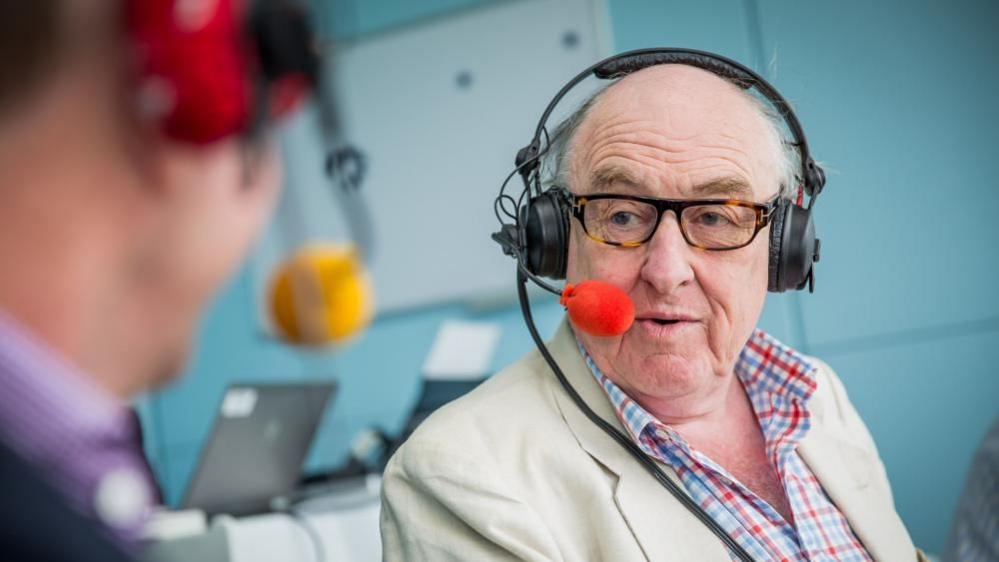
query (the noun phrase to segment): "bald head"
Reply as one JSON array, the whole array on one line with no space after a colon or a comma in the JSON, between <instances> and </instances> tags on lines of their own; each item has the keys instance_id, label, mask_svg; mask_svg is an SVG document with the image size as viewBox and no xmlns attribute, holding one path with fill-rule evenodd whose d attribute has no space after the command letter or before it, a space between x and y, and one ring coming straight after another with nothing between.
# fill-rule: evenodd
<instances>
[{"instance_id":1,"label":"bald head","mask_svg":"<svg viewBox=\"0 0 999 562\"><path fill-rule=\"evenodd\" d=\"M597 94L561 125L553 151L556 169L556 182L578 193L590 192L603 187L621 171L621 150L635 158L633 169L644 177L626 178L648 183L647 190L668 184L691 192L693 187L692 167L704 168L698 173L705 177L734 165L738 175L754 192L731 193L750 200L752 194L768 198L783 188L785 196L793 190L798 163L796 154L786 149L782 139L780 120L766 104L730 82L710 72L687 65L671 64L653 66L629 75ZM708 157L711 147L720 149Z\"/></svg>"}]
</instances>

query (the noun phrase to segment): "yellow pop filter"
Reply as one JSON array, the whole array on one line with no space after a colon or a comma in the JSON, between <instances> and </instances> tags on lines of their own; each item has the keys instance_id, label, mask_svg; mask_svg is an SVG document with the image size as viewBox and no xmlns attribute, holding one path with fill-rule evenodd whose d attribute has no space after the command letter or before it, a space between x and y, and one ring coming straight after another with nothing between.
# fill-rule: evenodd
<instances>
[{"instance_id":1,"label":"yellow pop filter","mask_svg":"<svg viewBox=\"0 0 999 562\"><path fill-rule=\"evenodd\" d=\"M278 267L271 281L269 296L270 313L281 336L293 343L314 346L322 346L341 343L359 333L370 323L374 308L371 280L353 244L317 244L302 248Z\"/></svg>"}]
</instances>

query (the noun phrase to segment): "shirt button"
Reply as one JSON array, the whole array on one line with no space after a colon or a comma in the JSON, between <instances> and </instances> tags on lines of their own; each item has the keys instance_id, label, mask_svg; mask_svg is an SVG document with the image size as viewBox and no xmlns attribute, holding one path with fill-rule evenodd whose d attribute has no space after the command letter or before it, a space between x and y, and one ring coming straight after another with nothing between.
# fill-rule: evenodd
<instances>
[{"instance_id":1,"label":"shirt button","mask_svg":"<svg viewBox=\"0 0 999 562\"><path fill-rule=\"evenodd\" d=\"M120 528L126 528L139 524L149 508L151 501L150 494L145 482L140 474L133 470L125 468L119 468L109 472L100 480L95 494L94 503L95 511L101 520L111 527Z\"/></svg>"}]
</instances>

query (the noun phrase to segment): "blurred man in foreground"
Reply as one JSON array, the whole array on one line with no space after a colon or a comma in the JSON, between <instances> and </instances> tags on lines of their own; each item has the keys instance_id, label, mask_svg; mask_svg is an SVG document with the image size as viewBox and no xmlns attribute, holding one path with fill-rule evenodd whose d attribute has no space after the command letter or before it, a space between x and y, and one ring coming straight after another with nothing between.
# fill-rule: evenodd
<instances>
[{"instance_id":1,"label":"blurred man in foreground","mask_svg":"<svg viewBox=\"0 0 999 562\"><path fill-rule=\"evenodd\" d=\"M203 307L244 256L270 212L280 188L278 154L252 114L254 104L237 101L262 85L248 69L267 66L242 35L247 13L241 2L35 0L3 3L0 11L0 291L0 506L0 558L7 560L119 560L131 557L150 505L150 482L126 407L129 399L181 372ZM216 100L194 91L221 79Z\"/></svg>"}]
</instances>

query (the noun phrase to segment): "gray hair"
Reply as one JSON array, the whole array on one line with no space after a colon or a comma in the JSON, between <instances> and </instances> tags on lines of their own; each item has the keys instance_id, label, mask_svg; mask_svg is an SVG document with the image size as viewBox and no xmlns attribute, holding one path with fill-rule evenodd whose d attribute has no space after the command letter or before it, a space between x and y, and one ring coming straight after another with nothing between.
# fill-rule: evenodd
<instances>
[{"instance_id":1,"label":"gray hair","mask_svg":"<svg viewBox=\"0 0 999 562\"><path fill-rule=\"evenodd\" d=\"M794 143L786 139L784 120L777 111L769 102L746 90L738 88L769 125L766 140L773 150L776 172L780 187L779 197L790 200L796 196L798 186L801 181L800 174L801 166L800 153ZM569 183L569 171L570 145L581 124L602 95L614 84L612 83L601 88L584 100L575 111L556 126L551 137L550 146L542 161L542 179L545 189L554 185L567 187Z\"/></svg>"}]
</instances>

